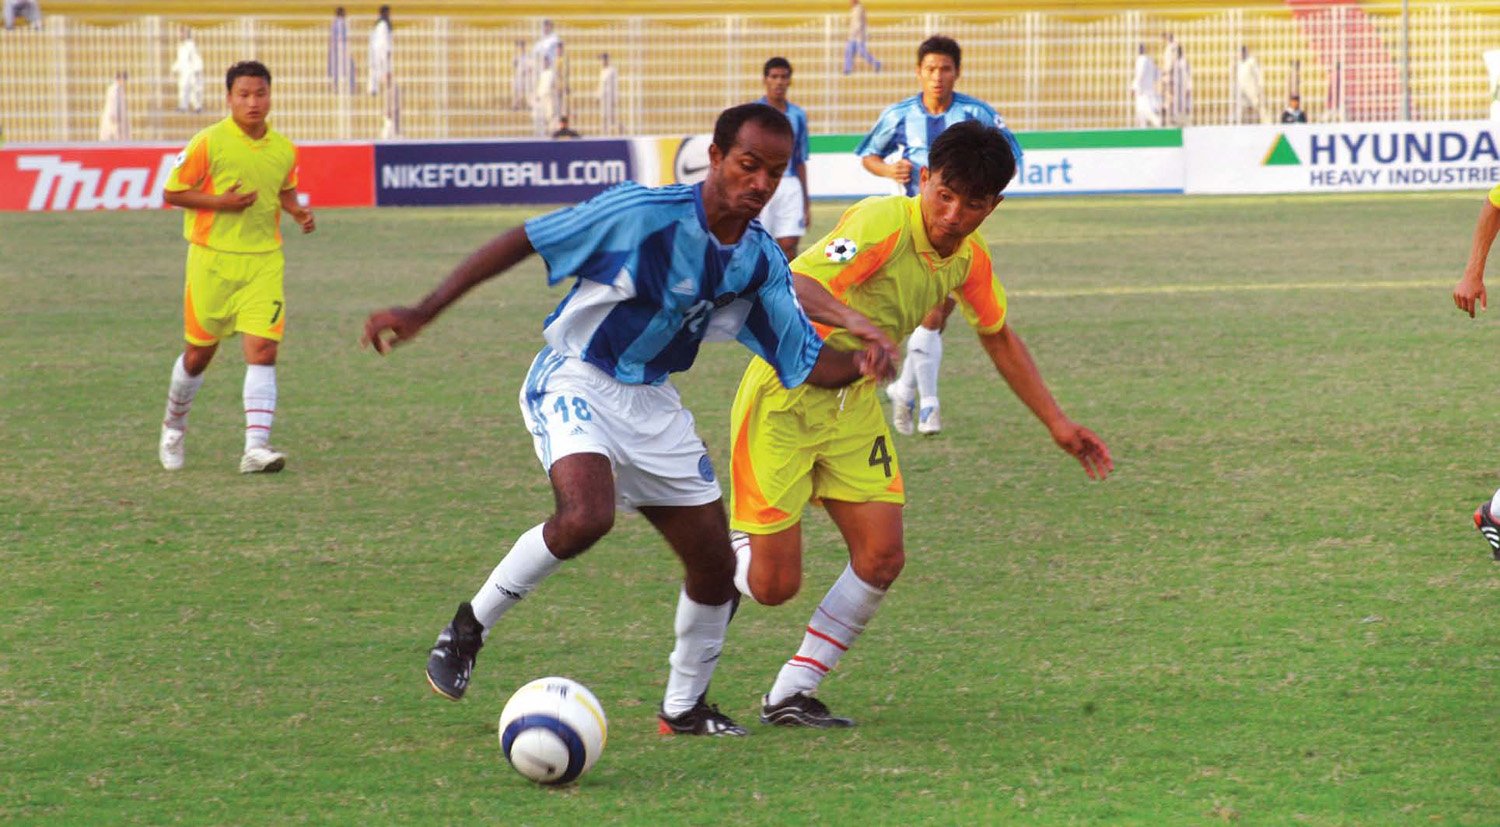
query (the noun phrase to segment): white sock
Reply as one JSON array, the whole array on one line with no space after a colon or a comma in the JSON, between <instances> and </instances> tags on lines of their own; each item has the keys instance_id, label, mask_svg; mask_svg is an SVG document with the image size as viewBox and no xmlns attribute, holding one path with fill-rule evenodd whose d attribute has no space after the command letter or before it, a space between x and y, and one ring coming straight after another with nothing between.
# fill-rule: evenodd
<instances>
[{"instance_id":1,"label":"white sock","mask_svg":"<svg viewBox=\"0 0 1500 827\"><path fill-rule=\"evenodd\" d=\"M888 394L894 394L904 400L915 400L917 390L916 377L910 339L908 339L905 352L905 358L902 359L900 371L889 387Z\"/></svg>"},{"instance_id":2,"label":"white sock","mask_svg":"<svg viewBox=\"0 0 1500 827\"><path fill-rule=\"evenodd\" d=\"M490 629L501 617L561 566L563 561L552 554L543 538L543 524L539 524L523 534L493 571L485 583L472 599L471 604L477 618L484 627L486 636Z\"/></svg>"},{"instance_id":3,"label":"white sock","mask_svg":"<svg viewBox=\"0 0 1500 827\"><path fill-rule=\"evenodd\" d=\"M844 571L823 599L810 620L802 643L796 655L784 665L768 695L768 702L774 705L799 692L814 693L824 677L834 668L874 615L885 592L867 584L856 575L850 565Z\"/></svg>"},{"instance_id":4,"label":"white sock","mask_svg":"<svg viewBox=\"0 0 1500 827\"><path fill-rule=\"evenodd\" d=\"M908 343L908 361L912 364L918 393L919 407L923 409L938 406L938 378L943 352L942 332L919 326L912 334Z\"/></svg>"},{"instance_id":5,"label":"white sock","mask_svg":"<svg viewBox=\"0 0 1500 827\"><path fill-rule=\"evenodd\" d=\"M733 605L732 601L716 606L701 604L693 601L684 590L680 593L675 622L676 645L669 659L671 667L662 709L667 716L677 716L692 708L706 692L722 648Z\"/></svg>"},{"instance_id":6,"label":"white sock","mask_svg":"<svg viewBox=\"0 0 1500 827\"><path fill-rule=\"evenodd\" d=\"M1495 494L1493 495L1490 506L1490 512L1492 519L1500 520L1500 490L1497 490Z\"/></svg>"},{"instance_id":7,"label":"white sock","mask_svg":"<svg viewBox=\"0 0 1500 827\"><path fill-rule=\"evenodd\" d=\"M277 390L274 365L247 365L243 389L243 398L246 422L245 449L268 446L277 400Z\"/></svg>"},{"instance_id":8,"label":"white sock","mask_svg":"<svg viewBox=\"0 0 1500 827\"><path fill-rule=\"evenodd\" d=\"M750 537L744 532L730 531L731 545L736 557L736 567L734 577L734 584L741 595L755 602L755 598L748 583L748 576L751 560L751 554Z\"/></svg>"},{"instance_id":9,"label":"white sock","mask_svg":"<svg viewBox=\"0 0 1500 827\"><path fill-rule=\"evenodd\" d=\"M193 401L203 382L204 375L190 376L185 370L183 357L179 355L173 366L163 425L169 428L182 431L186 431L188 414Z\"/></svg>"}]
</instances>

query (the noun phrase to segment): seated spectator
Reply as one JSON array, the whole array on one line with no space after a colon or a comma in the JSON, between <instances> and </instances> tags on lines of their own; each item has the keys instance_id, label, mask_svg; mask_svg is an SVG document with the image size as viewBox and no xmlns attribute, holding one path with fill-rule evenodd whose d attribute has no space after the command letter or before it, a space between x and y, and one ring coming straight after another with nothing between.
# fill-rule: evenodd
<instances>
[{"instance_id":1,"label":"seated spectator","mask_svg":"<svg viewBox=\"0 0 1500 827\"><path fill-rule=\"evenodd\" d=\"M575 139L581 137L577 131L571 129L569 125L569 118L563 115L559 120L559 128L551 134L553 139Z\"/></svg>"},{"instance_id":2,"label":"seated spectator","mask_svg":"<svg viewBox=\"0 0 1500 827\"><path fill-rule=\"evenodd\" d=\"M1283 123L1307 123L1308 119L1306 111L1301 109L1300 98L1300 94L1294 93L1289 96L1287 107L1281 112L1280 121Z\"/></svg>"}]
</instances>

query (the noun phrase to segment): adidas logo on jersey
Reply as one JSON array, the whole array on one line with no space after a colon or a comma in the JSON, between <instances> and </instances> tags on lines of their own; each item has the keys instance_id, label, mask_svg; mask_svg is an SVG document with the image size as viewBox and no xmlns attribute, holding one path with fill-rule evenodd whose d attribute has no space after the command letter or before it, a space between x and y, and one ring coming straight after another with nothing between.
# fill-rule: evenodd
<instances>
[{"instance_id":1,"label":"adidas logo on jersey","mask_svg":"<svg viewBox=\"0 0 1500 827\"><path fill-rule=\"evenodd\" d=\"M686 296L696 296L698 289L698 284L691 278L685 277L672 285L670 289L673 293Z\"/></svg>"}]
</instances>

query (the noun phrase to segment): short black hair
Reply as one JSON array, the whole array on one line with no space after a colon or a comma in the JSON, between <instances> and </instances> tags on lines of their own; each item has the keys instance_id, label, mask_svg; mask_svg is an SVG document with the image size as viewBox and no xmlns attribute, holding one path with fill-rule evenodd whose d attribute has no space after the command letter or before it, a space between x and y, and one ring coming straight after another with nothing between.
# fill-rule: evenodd
<instances>
[{"instance_id":1,"label":"short black hair","mask_svg":"<svg viewBox=\"0 0 1500 827\"><path fill-rule=\"evenodd\" d=\"M720 152L727 155L734 145L743 126L747 123L756 123L772 132L793 138L793 129L788 119L780 111L766 104L756 103L748 103L735 106L723 111L717 119L713 133L713 145L719 148Z\"/></svg>"},{"instance_id":2,"label":"short black hair","mask_svg":"<svg viewBox=\"0 0 1500 827\"><path fill-rule=\"evenodd\" d=\"M782 68L787 70L789 77L793 71L791 64L786 58L780 56L776 56L767 60L763 68L763 77L767 77L773 69Z\"/></svg>"},{"instance_id":3,"label":"short black hair","mask_svg":"<svg viewBox=\"0 0 1500 827\"><path fill-rule=\"evenodd\" d=\"M266 66L258 61L251 60L236 62L227 70L225 83L227 91L231 91L235 80L240 77L256 77L265 78L268 87L271 83L271 75Z\"/></svg>"},{"instance_id":4,"label":"short black hair","mask_svg":"<svg viewBox=\"0 0 1500 827\"><path fill-rule=\"evenodd\" d=\"M929 175L941 175L945 185L967 198L987 198L1001 194L1017 173L1017 160L1009 137L998 128L976 121L963 121L944 130L932 144L929 154Z\"/></svg>"},{"instance_id":5,"label":"short black hair","mask_svg":"<svg viewBox=\"0 0 1500 827\"><path fill-rule=\"evenodd\" d=\"M920 64L925 56L932 53L947 55L953 60L956 69L961 69L961 49L956 40L942 35L934 35L923 41L919 46L917 54L917 63Z\"/></svg>"}]
</instances>

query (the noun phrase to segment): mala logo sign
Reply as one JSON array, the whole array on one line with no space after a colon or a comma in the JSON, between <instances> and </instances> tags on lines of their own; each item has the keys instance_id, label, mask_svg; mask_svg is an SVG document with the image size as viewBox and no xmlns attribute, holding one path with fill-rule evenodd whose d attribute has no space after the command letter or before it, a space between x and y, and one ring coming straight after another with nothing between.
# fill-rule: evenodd
<instances>
[{"instance_id":1,"label":"mala logo sign","mask_svg":"<svg viewBox=\"0 0 1500 827\"><path fill-rule=\"evenodd\" d=\"M182 149L180 145L160 145L84 149L69 145L19 147L0 149L0 211L120 210L157 209L164 207L163 189ZM314 208L337 206L370 206L374 204L373 144L307 144L298 146L299 192Z\"/></svg>"},{"instance_id":2,"label":"mala logo sign","mask_svg":"<svg viewBox=\"0 0 1500 827\"><path fill-rule=\"evenodd\" d=\"M162 189L175 164L174 152L148 152L144 153L150 164L90 164L88 158L73 160L58 154L15 154L13 167L0 173L0 180L11 195L5 201L27 192L25 204L0 203L0 208L22 208L29 211L116 209L154 209L163 207ZM24 176L34 176L30 182L24 182Z\"/></svg>"}]
</instances>

